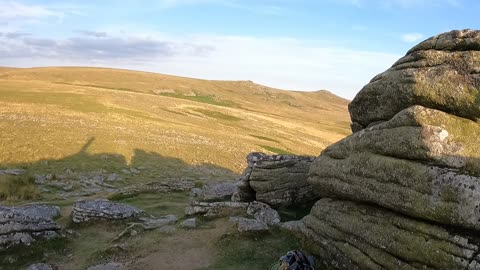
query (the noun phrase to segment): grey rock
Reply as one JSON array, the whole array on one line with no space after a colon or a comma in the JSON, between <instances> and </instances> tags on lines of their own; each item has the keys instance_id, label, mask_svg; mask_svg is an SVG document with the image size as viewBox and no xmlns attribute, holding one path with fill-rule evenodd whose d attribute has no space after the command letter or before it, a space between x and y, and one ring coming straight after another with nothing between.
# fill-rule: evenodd
<instances>
[{"instance_id":1,"label":"grey rock","mask_svg":"<svg viewBox=\"0 0 480 270\"><path fill-rule=\"evenodd\" d=\"M204 202L192 201L190 206L185 209L185 215L189 216L196 215L202 215L206 217L211 217L213 218L225 216L229 216L241 214L246 214L249 203L237 202Z\"/></svg>"},{"instance_id":2,"label":"grey rock","mask_svg":"<svg viewBox=\"0 0 480 270\"><path fill-rule=\"evenodd\" d=\"M46 180L52 180L56 177L52 174L50 173L48 174L46 174L45 177Z\"/></svg>"},{"instance_id":3,"label":"grey rock","mask_svg":"<svg viewBox=\"0 0 480 270\"><path fill-rule=\"evenodd\" d=\"M242 233L258 233L265 232L269 230L268 225L263 222L256 219L253 219L243 218L238 217L234 219L229 220L236 223L238 227L238 231Z\"/></svg>"},{"instance_id":4,"label":"grey rock","mask_svg":"<svg viewBox=\"0 0 480 270\"><path fill-rule=\"evenodd\" d=\"M120 181L121 179L118 174L114 173L110 174L107 178L107 181L112 182L116 181Z\"/></svg>"},{"instance_id":5,"label":"grey rock","mask_svg":"<svg viewBox=\"0 0 480 270\"><path fill-rule=\"evenodd\" d=\"M202 189L202 193L201 196L202 200L207 201L219 201L230 200L237 187L234 182L211 182L205 184Z\"/></svg>"},{"instance_id":6,"label":"grey rock","mask_svg":"<svg viewBox=\"0 0 480 270\"><path fill-rule=\"evenodd\" d=\"M375 77L358 93L349 106L352 122L359 126L367 127L370 123L381 120L388 120L402 110L415 105L419 105L449 113L453 115L477 121L480 117L480 108L478 101L480 94L480 78L479 74L480 62L480 31L468 30L457 30L441 34L425 41L413 48L402 58L397 61L391 68Z\"/></svg>"},{"instance_id":7,"label":"grey rock","mask_svg":"<svg viewBox=\"0 0 480 270\"><path fill-rule=\"evenodd\" d=\"M157 229L164 226L168 225L172 225L176 223L178 219L175 215L167 215L162 217L156 218L139 218L142 223L143 228L146 230L150 230Z\"/></svg>"},{"instance_id":8,"label":"grey rock","mask_svg":"<svg viewBox=\"0 0 480 270\"><path fill-rule=\"evenodd\" d=\"M268 225L274 225L280 223L280 216L278 212L270 207L270 206L264 203L255 201L250 203L247 209L247 214L252 216L256 219Z\"/></svg>"},{"instance_id":9,"label":"grey rock","mask_svg":"<svg viewBox=\"0 0 480 270\"><path fill-rule=\"evenodd\" d=\"M263 202L275 207L285 207L302 204L313 201L319 197L312 187L307 181L309 169L315 157L309 157L286 155L274 155L272 156L264 156L256 162L250 173L248 181L250 186L255 192L255 197L257 201Z\"/></svg>"},{"instance_id":10,"label":"grey rock","mask_svg":"<svg viewBox=\"0 0 480 270\"><path fill-rule=\"evenodd\" d=\"M44 204L39 204L33 203L35 204L31 204L20 206L14 207L15 212L17 212L23 215L31 217L39 217L45 219L53 219L60 216L61 212L60 207L52 205ZM1 205L0 208L1 210Z\"/></svg>"},{"instance_id":11,"label":"grey rock","mask_svg":"<svg viewBox=\"0 0 480 270\"><path fill-rule=\"evenodd\" d=\"M203 192L202 189L198 188L193 188L190 193L190 197L197 197L201 196L202 192Z\"/></svg>"},{"instance_id":12,"label":"grey rock","mask_svg":"<svg viewBox=\"0 0 480 270\"><path fill-rule=\"evenodd\" d=\"M236 183L237 188L231 198L232 201L241 202L249 202L255 200L264 202L275 207L285 207L299 205L313 201L318 198L318 195L307 181L310 165L315 158L311 157L287 155L274 155L270 156L260 153L254 153L248 154L247 159L248 166L241 177Z\"/></svg>"},{"instance_id":13,"label":"grey rock","mask_svg":"<svg viewBox=\"0 0 480 270\"><path fill-rule=\"evenodd\" d=\"M46 180L45 176L41 175L35 175L34 178L35 184L40 185L44 184Z\"/></svg>"},{"instance_id":14,"label":"grey rock","mask_svg":"<svg viewBox=\"0 0 480 270\"><path fill-rule=\"evenodd\" d=\"M87 270L120 270L124 269L124 268L123 264L114 262L109 262L111 263L107 263L94 266L89 267Z\"/></svg>"},{"instance_id":15,"label":"grey rock","mask_svg":"<svg viewBox=\"0 0 480 270\"><path fill-rule=\"evenodd\" d=\"M193 229L197 227L197 219L195 218L190 218L185 220L180 223L180 227L189 229Z\"/></svg>"},{"instance_id":16,"label":"grey rock","mask_svg":"<svg viewBox=\"0 0 480 270\"><path fill-rule=\"evenodd\" d=\"M141 171L133 167L131 169L130 167L130 172L134 174L139 174L140 172Z\"/></svg>"},{"instance_id":17,"label":"grey rock","mask_svg":"<svg viewBox=\"0 0 480 270\"><path fill-rule=\"evenodd\" d=\"M3 170L0 170L0 175L5 174L9 175L13 175L18 176L24 174L26 171L22 169L7 169Z\"/></svg>"},{"instance_id":18,"label":"grey rock","mask_svg":"<svg viewBox=\"0 0 480 270\"><path fill-rule=\"evenodd\" d=\"M59 236L57 232L60 230L60 226L55 223L51 218L57 213L54 213L56 209L50 209L49 206L39 206L31 205L33 206L10 207L0 206L0 250L9 248L16 245L28 245L37 240L41 240L53 238Z\"/></svg>"},{"instance_id":19,"label":"grey rock","mask_svg":"<svg viewBox=\"0 0 480 270\"><path fill-rule=\"evenodd\" d=\"M80 201L74 204L72 211L72 219L74 223L82 223L97 220L112 220L133 219L138 217L145 212L144 211L134 207L124 204L111 202L111 201L101 199L93 200Z\"/></svg>"},{"instance_id":20,"label":"grey rock","mask_svg":"<svg viewBox=\"0 0 480 270\"><path fill-rule=\"evenodd\" d=\"M122 169L121 172L127 175L133 174L129 171L131 170L126 169Z\"/></svg>"},{"instance_id":21,"label":"grey rock","mask_svg":"<svg viewBox=\"0 0 480 270\"><path fill-rule=\"evenodd\" d=\"M302 234L312 247L312 251L320 260L326 269L467 269L478 269L477 258L480 247L478 240L469 236L467 232L463 235L459 231L449 230L444 227L409 218L373 205L366 205L353 202L328 199L321 199L314 207L311 214L305 217L303 221L306 226L301 226Z\"/></svg>"},{"instance_id":22,"label":"grey rock","mask_svg":"<svg viewBox=\"0 0 480 270\"><path fill-rule=\"evenodd\" d=\"M410 216L441 223L475 229L480 229L480 172L480 153L477 149L480 142L480 125L467 119L456 117L440 111L418 106L414 106L400 112L390 120L355 133L324 150L322 154L311 166L309 181L323 197L341 197L356 201L370 202Z\"/></svg>"},{"instance_id":23,"label":"grey rock","mask_svg":"<svg viewBox=\"0 0 480 270\"><path fill-rule=\"evenodd\" d=\"M36 263L38 264L33 264L29 266L28 266L26 270L53 270L53 269L50 265L43 263Z\"/></svg>"}]
</instances>

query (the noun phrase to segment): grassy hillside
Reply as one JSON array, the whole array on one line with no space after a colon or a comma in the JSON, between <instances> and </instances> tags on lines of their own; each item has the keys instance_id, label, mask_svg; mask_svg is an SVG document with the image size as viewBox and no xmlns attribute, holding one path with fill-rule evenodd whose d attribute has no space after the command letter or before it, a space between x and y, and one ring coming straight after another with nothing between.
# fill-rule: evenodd
<instances>
[{"instance_id":1,"label":"grassy hillside","mask_svg":"<svg viewBox=\"0 0 480 270\"><path fill-rule=\"evenodd\" d=\"M76 154L89 139L95 138L85 151L90 155L108 153L123 156L126 163L130 163L139 151L177 159L191 165L212 164L238 173L245 167L244 157L251 151L256 151L318 155L323 148L349 134L349 119L347 111L347 101L326 91L310 92L283 91L262 86L249 81L212 81L125 70L74 67L21 69L0 68L0 167L23 166L42 160L59 160ZM91 161L81 160L84 165Z\"/></svg>"}]
</instances>

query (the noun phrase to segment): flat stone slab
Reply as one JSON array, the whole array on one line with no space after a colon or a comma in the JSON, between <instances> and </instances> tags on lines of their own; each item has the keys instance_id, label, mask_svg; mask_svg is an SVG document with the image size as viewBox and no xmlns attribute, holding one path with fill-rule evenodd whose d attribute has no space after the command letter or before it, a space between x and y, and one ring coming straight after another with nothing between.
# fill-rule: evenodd
<instances>
[{"instance_id":1,"label":"flat stone slab","mask_svg":"<svg viewBox=\"0 0 480 270\"><path fill-rule=\"evenodd\" d=\"M88 222L94 220L118 220L136 218L145 212L144 211L135 207L124 204L112 202L108 200L100 199L92 200L80 201L74 204L72 211L72 219L74 223L79 223Z\"/></svg>"}]
</instances>

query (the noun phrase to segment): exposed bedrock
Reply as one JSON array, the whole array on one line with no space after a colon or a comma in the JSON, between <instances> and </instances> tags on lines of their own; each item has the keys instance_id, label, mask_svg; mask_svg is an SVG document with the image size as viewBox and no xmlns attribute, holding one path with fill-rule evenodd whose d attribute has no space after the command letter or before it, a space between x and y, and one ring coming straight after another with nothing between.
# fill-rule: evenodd
<instances>
[{"instance_id":1,"label":"exposed bedrock","mask_svg":"<svg viewBox=\"0 0 480 270\"><path fill-rule=\"evenodd\" d=\"M235 201L251 201L255 199L275 207L286 207L294 205L298 205L313 201L319 197L307 181L310 166L314 159L313 157L286 155L277 155L269 156L259 153L252 153L246 158L249 166L245 171L243 176L237 184L238 189L234 194L232 199Z\"/></svg>"},{"instance_id":2,"label":"exposed bedrock","mask_svg":"<svg viewBox=\"0 0 480 270\"><path fill-rule=\"evenodd\" d=\"M480 31L463 30L450 32L428 39L411 50L390 69L376 77L362 89L349 106L352 122L353 134L325 149L319 157L311 164L308 181L322 198L303 221L290 228L294 231L300 231L306 244L326 267L338 269L480 269L480 125Z\"/></svg>"}]
</instances>

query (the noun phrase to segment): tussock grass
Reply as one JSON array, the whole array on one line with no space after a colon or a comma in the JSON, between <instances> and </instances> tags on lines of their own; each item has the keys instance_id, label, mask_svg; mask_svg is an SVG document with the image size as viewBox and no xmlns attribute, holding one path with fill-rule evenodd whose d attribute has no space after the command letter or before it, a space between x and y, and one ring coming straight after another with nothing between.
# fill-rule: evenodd
<instances>
[{"instance_id":1,"label":"tussock grass","mask_svg":"<svg viewBox=\"0 0 480 270\"><path fill-rule=\"evenodd\" d=\"M0 200L13 201L30 200L39 198L40 194L36 188L32 177L22 176L4 175L0 175Z\"/></svg>"}]
</instances>

